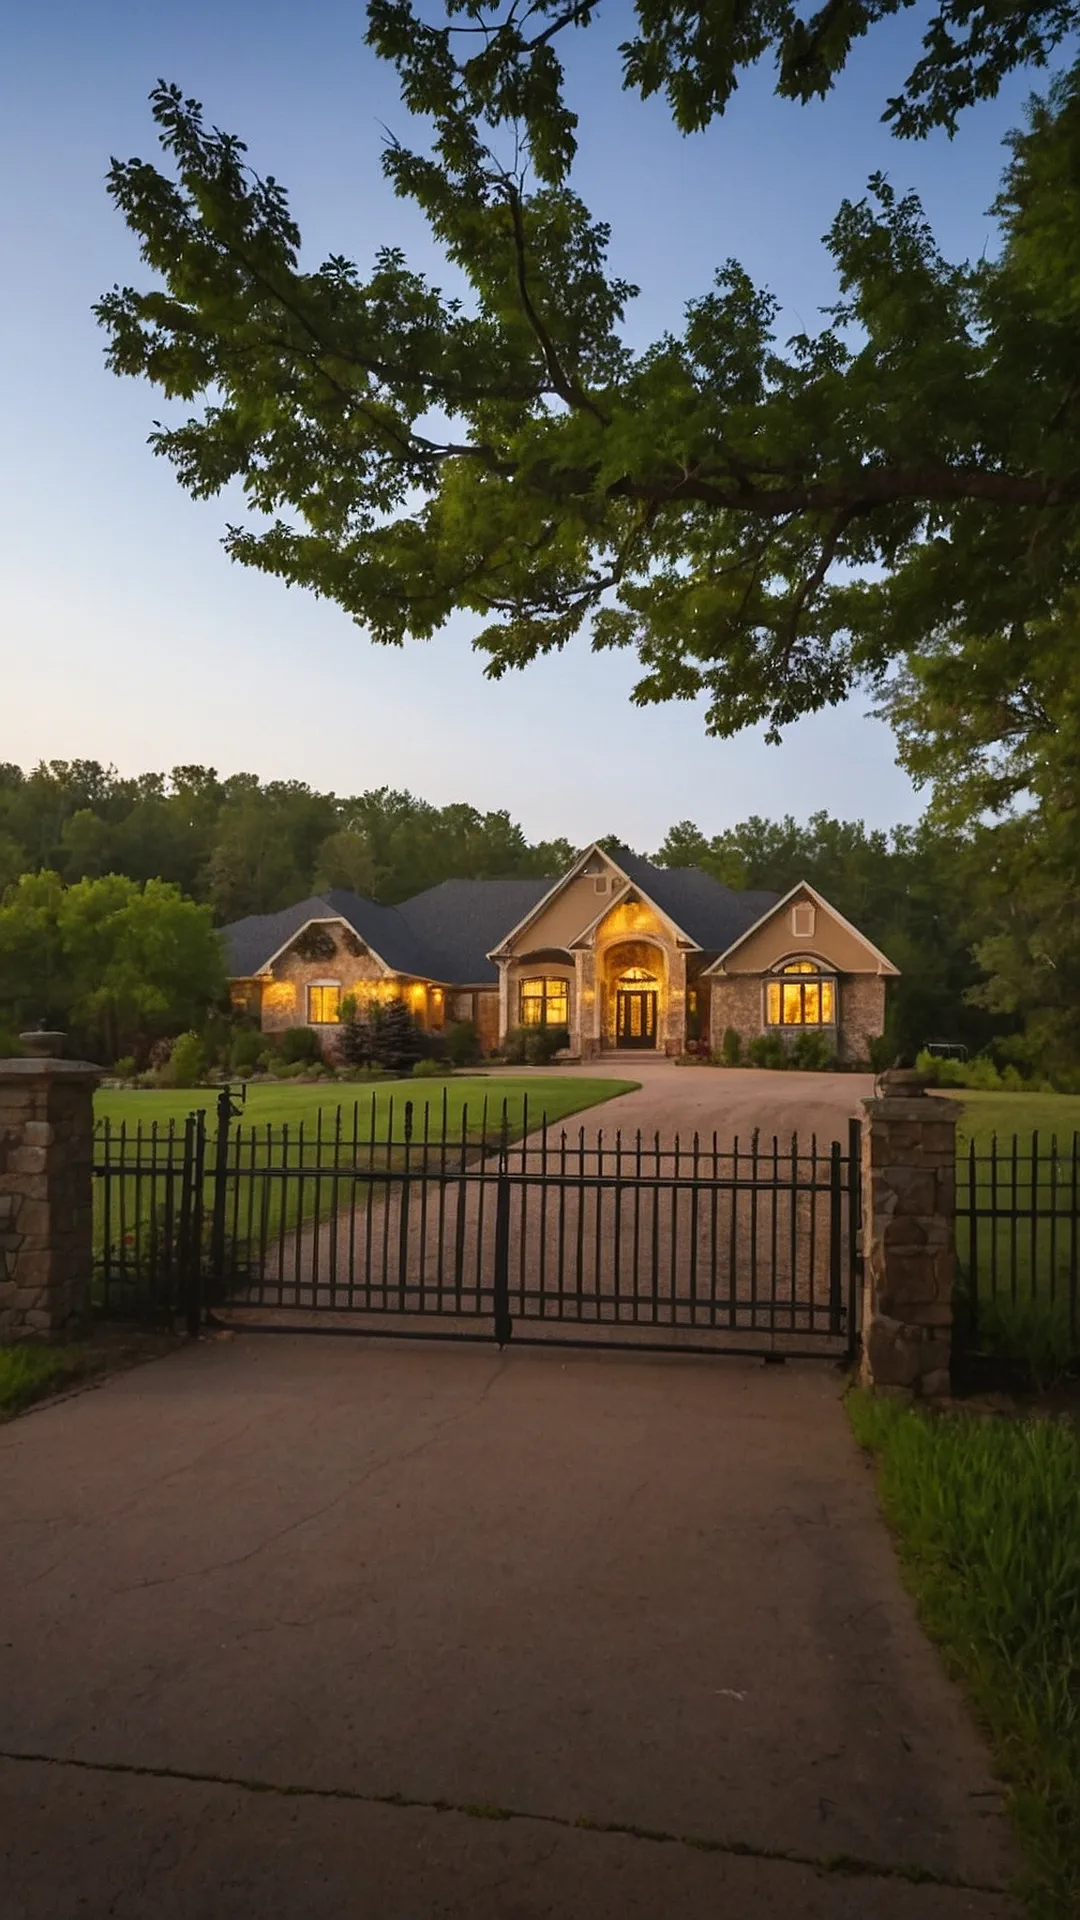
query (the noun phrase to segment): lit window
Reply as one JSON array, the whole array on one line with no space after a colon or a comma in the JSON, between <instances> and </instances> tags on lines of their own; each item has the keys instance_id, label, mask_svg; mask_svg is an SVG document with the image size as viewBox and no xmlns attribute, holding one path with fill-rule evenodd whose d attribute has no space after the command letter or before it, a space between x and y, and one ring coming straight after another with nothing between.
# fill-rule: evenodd
<instances>
[{"instance_id":1,"label":"lit window","mask_svg":"<svg viewBox=\"0 0 1080 1920\"><path fill-rule=\"evenodd\" d=\"M337 983L309 984L308 991L308 1024L314 1025L339 1023L342 993L341 985Z\"/></svg>"},{"instance_id":2,"label":"lit window","mask_svg":"<svg viewBox=\"0 0 1080 1920\"><path fill-rule=\"evenodd\" d=\"M835 980L821 975L817 963L810 960L800 960L785 966L780 979L770 980L767 986L766 1005L767 1024L771 1026L830 1026L835 1024Z\"/></svg>"},{"instance_id":3,"label":"lit window","mask_svg":"<svg viewBox=\"0 0 1080 1920\"><path fill-rule=\"evenodd\" d=\"M525 1026L548 1026L559 1027L568 1025L569 988L567 980L555 977L540 977L522 981L520 991L520 1025Z\"/></svg>"}]
</instances>

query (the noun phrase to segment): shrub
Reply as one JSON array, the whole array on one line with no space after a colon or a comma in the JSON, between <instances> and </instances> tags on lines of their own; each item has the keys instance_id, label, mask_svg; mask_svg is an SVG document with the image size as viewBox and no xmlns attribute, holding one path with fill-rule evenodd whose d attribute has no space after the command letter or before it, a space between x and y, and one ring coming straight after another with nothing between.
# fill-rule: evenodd
<instances>
[{"instance_id":1,"label":"shrub","mask_svg":"<svg viewBox=\"0 0 1080 1920\"><path fill-rule=\"evenodd\" d=\"M322 1060L322 1051L319 1037L310 1027L297 1026L284 1029L281 1035L278 1049L282 1061L287 1064L298 1063L313 1064Z\"/></svg>"},{"instance_id":2,"label":"shrub","mask_svg":"<svg viewBox=\"0 0 1080 1920\"><path fill-rule=\"evenodd\" d=\"M541 1026L527 1032L524 1053L526 1062L531 1065L547 1065L553 1062L557 1053L569 1046L569 1033L566 1027Z\"/></svg>"},{"instance_id":3,"label":"shrub","mask_svg":"<svg viewBox=\"0 0 1080 1920\"><path fill-rule=\"evenodd\" d=\"M206 1071L206 1059L203 1044L196 1032L188 1032L179 1036L173 1044L167 1064L158 1071L161 1084L177 1089L194 1088L199 1085Z\"/></svg>"},{"instance_id":4,"label":"shrub","mask_svg":"<svg viewBox=\"0 0 1080 1920\"><path fill-rule=\"evenodd\" d=\"M779 1035L774 1033L752 1036L747 1049L751 1063L756 1067L775 1069L786 1069L789 1064L787 1049Z\"/></svg>"},{"instance_id":5,"label":"shrub","mask_svg":"<svg viewBox=\"0 0 1080 1920\"><path fill-rule=\"evenodd\" d=\"M741 1064L743 1051L742 1038L738 1031L729 1025L724 1032L721 1045L721 1059L724 1066L734 1068Z\"/></svg>"},{"instance_id":6,"label":"shrub","mask_svg":"<svg viewBox=\"0 0 1080 1920\"><path fill-rule=\"evenodd\" d=\"M264 1038L259 1031L249 1028L237 1030L233 1035L229 1051L229 1064L234 1072L244 1078L253 1072L265 1050Z\"/></svg>"},{"instance_id":7,"label":"shrub","mask_svg":"<svg viewBox=\"0 0 1080 1920\"><path fill-rule=\"evenodd\" d=\"M979 1341L985 1350L1003 1359L1021 1362L1029 1375L1031 1384L1039 1394L1050 1390L1061 1382L1078 1356L1071 1329L1068 1305L1064 1300L999 1297L986 1299L979 1310Z\"/></svg>"},{"instance_id":8,"label":"shrub","mask_svg":"<svg viewBox=\"0 0 1080 1920\"><path fill-rule=\"evenodd\" d=\"M473 1064L480 1059L480 1051L475 1024L467 1020L448 1025L445 1031L446 1055L453 1066L462 1067Z\"/></svg>"},{"instance_id":9,"label":"shrub","mask_svg":"<svg viewBox=\"0 0 1080 1920\"><path fill-rule=\"evenodd\" d=\"M453 1071L452 1067L446 1062L441 1062L431 1057L424 1057L415 1062L412 1069L412 1075L416 1078L429 1078L444 1077Z\"/></svg>"},{"instance_id":10,"label":"shrub","mask_svg":"<svg viewBox=\"0 0 1080 1920\"><path fill-rule=\"evenodd\" d=\"M870 1042L870 1067L877 1075L887 1070L895 1057L895 1043L885 1034L873 1037Z\"/></svg>"},{"instance_id":11,"label":"shrub","mask_svg":"<svg viewBox=\"0 0 1080 1920\"><path fill-rule=\"evenodd\" d=\"M134 1056L126 1055L114 1061L113 1072L118 1078L128 1079L134 1077L136 1070L136 1062Z\"/></svg>"},{"instance_id":12,"label":"shrub","mask_svg":"<svg viewBox=\"0 0 1080 1920\"><path fill-rule=\"evenodd\" d=\"M501 1058L509 1064L520 1065L526 1062L526 1046L529 1035L528 1030L519 1027L508 1030L499 1051Z\"/></svg>"},{"instance_id":13,"label":"shrub","mask_svg":"<svg viewBox=\"0 0 1080 1920\"><path fill-rule=\"evenodd\" d=\"M311 1063L303 1060L295 1060L290 1062L281 1062L275 1069L276 1077L284 1079L297 1079L312 1072Z\"/></svg>"},{"instance_id":14,"label":"shrub","mask_svg":"<svg viewBox=\"0 0 1080 1920\"><path fill-rule=\"evenodd\" d=\"M797 1035L791 1047L790 1062L792 1067L805 1071L825 1071L835 1065L835 1054L825 1034L813 1029L803 1029Z\"/></svg>"},{"instance_id":15,"label":"shrub","mask_svg":"<svg viewBox=\"0 0 1080 1920\"><path fill-rule=\"evenodd\" d=\"M153 1070L160 1071L168 1065L174 1044L173 1039L165 1037L157 1039L150 1047L147 1058L148 1067Z\"/></svg>"}]
</instances>

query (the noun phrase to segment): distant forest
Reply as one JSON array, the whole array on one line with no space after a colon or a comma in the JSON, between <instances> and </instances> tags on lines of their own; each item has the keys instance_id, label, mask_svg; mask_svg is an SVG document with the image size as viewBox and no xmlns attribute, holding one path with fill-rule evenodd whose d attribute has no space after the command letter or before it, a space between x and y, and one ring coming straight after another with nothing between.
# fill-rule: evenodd
<instances>
[{"instance_id":1,"label":"distant forest","mask_svg":"<svg viewBox=\"0 0 1080 1920\"><path fill-rule=\"evenodd\" d=\"M91 760L42 764L29 771L0 763L0 898L23 873L53 871L67 884L115 873L139 882L162 878L211 910L218 923L276 909L329 886L345 887L391 904L449 877L557 876L578 851L563 838L531 843L507 810L485 813L465 803L438 808L408 793L379 787L348 798L315 791L301 782L263 782L249 772L223 776L197 765L127 779ZM932 1039L957 1040L1037 1070L1079 1062L1080 1042L1065 980L1054 980L1049 996L1037 966L1024 967L1024 943L1038 945L1041 930L1023 925L1003 854L1002 827L963 829L926 823L885 832L817 813L803 820L751 818L710 838L688 820L673 825L658 848L637 850L663 865L701 867L730 887L786 890L800 878L809 881L892 958L903 974L891 996L889 1038L905 1053Z\"/></svg>"}]
</instances>

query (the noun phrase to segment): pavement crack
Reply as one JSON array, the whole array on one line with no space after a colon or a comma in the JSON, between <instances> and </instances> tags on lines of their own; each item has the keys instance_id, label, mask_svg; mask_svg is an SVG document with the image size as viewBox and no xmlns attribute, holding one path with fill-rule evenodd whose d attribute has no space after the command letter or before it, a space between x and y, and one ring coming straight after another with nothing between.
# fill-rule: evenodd
<instances>
[{"instance_id":1,"label":"pavement crack","mask_svg":"<svg viewBox=\"0 0 1080 1920\"><path fill-rule=\"evenodd\" d=\"M300 1515L265 1537L243 1553L201 1566L135 1582L112 1591L112 1598L196 1579L244 1565L301 1528L325 1516L350 1496L358 1492L378 1473L414 1460L434 1444L446 1428L465 1418L481 1405L508 1363L504 1357L497 1362L482 1389L463 1406L436 1422L423 1440L403 1451L394 1451L372 1462L358 1478L351 1480L324 1504Z\"/></svg>"},{"instance_id":2,"label":"pavement crack","mask_svg":"<svg viewBox=\"0 0 1080 1920\"><path fill-rule=\"evenodd\" d=\"M565 1831L633 1839L643 1843L681 1847L687 1850L806 1867L821 1875L888 1880L988 1894L1002 1894L1008 1890L999 1882L981 1881L937 1871L912 1862L884 1862L845 1853L819 1855L744 1841L735 1837L688 1834L586 1815L572 1817L534 1809L412 1795L401 1792L378 1793L345 1787L325 1787L304 1783L286 1783L221 1773L119 1761L98 1761L40 1752L0 1749L0 1762L40 1766L100 1775L149 1779L225 1788L248 1793L447 1814L491 1822L529 1821Z\"/></svg>"}]
</instances>

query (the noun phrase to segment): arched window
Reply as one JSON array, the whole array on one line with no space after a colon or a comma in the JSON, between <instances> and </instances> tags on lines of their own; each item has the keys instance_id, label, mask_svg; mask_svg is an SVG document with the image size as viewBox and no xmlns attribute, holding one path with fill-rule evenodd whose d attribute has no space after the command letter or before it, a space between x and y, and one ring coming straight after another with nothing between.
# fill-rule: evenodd
<instances>
[{"instance_id":1,"label":"arched window","mask_svg":"<svg viewBox=\"0 0 1080 1920\"><path fill-rule=\"evenodd\" d=\"M565 978L545 976L522 980L520 987L520 1024L524 1027L548 1026L565 1028L569 1022L569 985Z\"/></svg>"},{"instance_id":2,"label":"arched window","mask_svg":"<svg viewBox=\"0 0 1080 1920\"><path fill-rule=\"evenodd\" d=\"M836 1022L836 977L823 972L820 964L816 959L806 958L786 963L778 971L778 976L768 981L766 993L766 1018L768 1026L833 1026Z\"/></svg>"},{"instance_id":3,"label":"arched window","mask_svg":"<svg viewBox=\"0 0 1080 1920\"><path fill-rule=\"evenodd\" d=\"M655 975L642 967L633 966L624 970L618 977L617 983L618 987L631 990L652 987L657 984Z\"/></svg>"}]
</instances>

